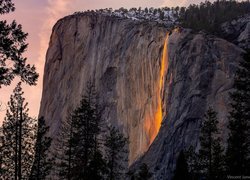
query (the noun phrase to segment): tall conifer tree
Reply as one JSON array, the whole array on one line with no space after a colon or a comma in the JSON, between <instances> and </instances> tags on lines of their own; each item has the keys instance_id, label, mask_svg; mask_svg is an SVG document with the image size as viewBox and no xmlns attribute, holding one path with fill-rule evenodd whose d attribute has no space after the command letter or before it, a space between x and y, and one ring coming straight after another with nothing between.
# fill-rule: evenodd
<instances>
[{"instance_id":1,"label":"tall conifer tree","mask_svg":"<svg viewBox=\"0 0 250 180\"><path fill-rule=\"evenodd\" d=\"M79 105L70 115L67 122L64 123L61 130L62 134L63 139L64 142L60 143L65 145L64 150L61 155L63 157L59 159L60 163L59 168L59 174L62 178L71 179L101 179L103 175L105 166L100 148L101 141L100 141L99 137L101 129L100 124L101 119L100 116L100 109L98 105L97 97L94 84L89 82L85 93Z\"/></svg>"},{"instance_id":2,"label":"tall conifer tree","mask_svg":"<svg viewBox=\"0 0 250 180\"><path fill-rule=\"evenodd\" d=\"M188 167L191 180L192 179L196 179L205 178L209 180L219 180L225 178L225 160L224 149L221 143L221 139L219 136L218 122L217 118L217 114L210 106L204 117L201 128L200 137L200 148L197 154L192 146L185 153L187 157Z\"/></svg>"},{"instance_id":3,"label":"tall conifer tree","mask_svg":"<svg viewBox=\"0 0 250 180\"><path fill-rule=\"evenodd\" d=\"M190 176L188 170L187 160L183 151L182 150L179 154L176 164L175 174L174 175L173 180L181 180L185 179L186 180L190 180Z\"/></svg>"},{"instance_id":4,"label":"tall conifer tree","mask_svg":"<svg viewBox=\"0 0 250 180\"><path fill-rule=\"evenodd\" d=\"M128 153L127 149L128 139L124 137L123 133L122 133L117 129L114 127L109 127L108 130L108 134L106 135L105 142L105 151L107 167L108 172L107 177L108 180L116 180L123 179L125 174L125 172L127 165L127 153Z\"/></svg>"},{"instance_id":5,"label":"tall conifer tree","mask_svg":"<svg viewBox=\"0 0 250 180\"><path fill-rule=\"evenodd\" d=\"M42 117L38 119L38 128L36 136L35 151L34 163L33 164L30 176L30 180L42 180L46 179L46 176L50 173L54 160L53 158L49 158L49 149L51 145L52 140L51 138L47 136L48 130L49 132L49 127L47 126L43 117Z\"/></svg>"},{"instance_id":6,"label":"tall conifer tree","mask_svg":"<svg viewBox=\"0 0 250 180\"><path fill-rule=\"evenodd\" d=\"M135 179L136 180L149 180L153 175L150 171L148 165L144 163L139 167L139 172L136 174Z\"/></svg>"},{"instance_id":7,"label":"tall conifer tree","mask_svg":"<svg viewBox=\"0 0 250 180\"><path fill-rule=\"evenodd\" d=\"M237 176L241 175L250 175L250 170L249 172L250 166L250 51L244 55L244 60L240 64L240 66L236 74L234 85L234 90L231 94L232 104L231 102L232 109L230 113L229 120L229 131L228 146L226 155L227 159L228 174Z\"/></svg>"},{"instance_id":8,"label":"tall conifer tree","mask_svg":"<svg viewBox=\"0 0 250 180\"><path fill-rule=\"evenodd\" d=\"M28 114L28 110L27 106L28 104L23 97L23 92L21 87L21 83L18 83L16 87L13 92L8 103L8 109L6 114L6 118L4 120L2 129L3 133L2 140L1 145L2 143L2 170L3 174L2 175L3 179L28 179L33 160L34 148L35 133L36 127L35 122Z\"/></svg>"},{"instance_id":9,"label":"tall conifer tree","mask_svg":"<svg viewBox=\"0 0 250 180\"><path fill-rule=\"evenodd\" d=\"M210 107L209 107L202 124L200 136L200 144L199 157L201 174L210 180L220 179L223 173L225 167L224 164L223 148L221 145L221 141L219 137L218 138L219 132L217 125L218 127L217 113Z\"/></svg>"}]
</instances>

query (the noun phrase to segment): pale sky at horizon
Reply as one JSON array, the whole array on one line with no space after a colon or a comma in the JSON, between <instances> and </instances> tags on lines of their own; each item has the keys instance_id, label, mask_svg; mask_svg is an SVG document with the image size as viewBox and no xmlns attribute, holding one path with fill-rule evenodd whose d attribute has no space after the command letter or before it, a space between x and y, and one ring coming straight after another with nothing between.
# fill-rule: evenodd
<instances>
[{"instance_id":1,"label":"pale sky at horizon","mask_svg":"<svg viewBox=\"0 0 250 180\"><path fill-rule=\"evenodd\" d=\"M13 0L14 4L15 2L16 11L7 15L0 15L0 19L7 19L9 22L14 19L20 24L22 24L24 31L29 33L28 40L29 46L27 51L25 55L28 59L28 63L36 65L38 73L40 74L38 85L30 87L26 85L23 86L25 93L25 97L29 104L30 114L33 118L38 116L42 89L43 71L46 51L48 47L49 38L51 33L51 29L57 20L67 15L77 11L83 11L89 9L94 9L107 8L111 7L115 9L122 7L128 8L135 7L159 7L166 6L170 7L175 6L186 6L190 4L202 2L199 0L131 0L124 1L120 0L24 0ZM2 87L0 90L0 102L7 104L9 97L18 81L18 78L11 86L7 87ZM0 114L0 125L5 115L5 111L1 109Z\"/></svg>"}]
</instances>

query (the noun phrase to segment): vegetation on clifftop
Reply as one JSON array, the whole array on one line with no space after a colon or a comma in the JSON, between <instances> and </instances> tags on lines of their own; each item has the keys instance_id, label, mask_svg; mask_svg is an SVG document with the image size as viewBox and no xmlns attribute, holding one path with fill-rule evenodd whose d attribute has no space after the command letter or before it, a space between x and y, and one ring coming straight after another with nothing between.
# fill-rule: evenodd
<instances>
[{"instance_id":1,"label":"vegetation on clifftop","mask_svg":"<svg viewBox=\"0 0 250 180\"><path fill-rule=\"evenodd\" d=\"M220 28L223 22L231 21L240 17L250 14L250 4L249 0L245 1L239 2L235 0L218 0L214 2L207 1L203 2L197 5L193 4L187 7L178 7L180 6L169 8L170 7L152 8L154 7L142 9L141 7L137 8L129 8L131 9L122 8L115 10L111 8L101 9L93 11L88 10L84 12L76 12L72 15L78 15L82 14L95 13L107 16L131 19L135 21L147 21L156 22L167 27L181 26L185 28L190 28L197 31L204 30L209 32L213 34L219 34Z\"/></svg>"}]
</instances>

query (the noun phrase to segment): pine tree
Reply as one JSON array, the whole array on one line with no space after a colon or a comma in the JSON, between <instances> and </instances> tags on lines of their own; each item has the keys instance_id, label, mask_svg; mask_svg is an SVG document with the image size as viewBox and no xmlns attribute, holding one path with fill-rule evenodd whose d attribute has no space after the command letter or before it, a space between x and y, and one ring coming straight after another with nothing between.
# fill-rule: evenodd
<instances>
[{"instance_id":1,"label":"pine tree","mask_svg":"<svg viewBox=\"0 0 250 180\"><path fill-rule=\"evenodd\" d=\"M93 144L92 148L91 149L92 152L90 156L89 164L86 169L86 175L92 179L97 180L101 180L106 172L106 163L105 163L102 151L103 145L103 138L101 138L101 128L102 130L101 117L102 109L99 105L98 103L98 99L95 88L94 83L93 85L90 81L88 84L85 98L89 100L88 101L92 110L92 113L90 113L90 117L92 117L91 122L91 124L89 128L91 129L90 136L94 137L93 138L91 144Z\"/></svg>"},{"instance_id":2,"label":"pine tree","mask_svg":"<svg viewBox=\"0 0 250 180\"><path fill-rule=\"evenodd\" d=\"M159 16L160 20L164 20L164 15L165 17L164 11L160 10L159 12Z\"/></svg>"},{"instance_id":3,"label":"pine tree","mask_svg":"<svg viewBox=\"0 0 250 180\"><path fill-rule=\"evenodd\" d=\"M147 164L144 163L140 166L138 174L135 176L135 179L138 180L149 180L152 176L152 174L149 170L149 166L148 168Z\"/></svg>"},{"instance_id":4,"label":"pine tree","mask_svg":"<svg viewBox=\"0 0 250 180\"><path fill-rule=\"evenodd\" d=\"M90 161L87 173L87 177L89 177L89 179L98 180L103 180L106 173L106 163L100 150L101 149L97 149L93 154L90 160Z\"/></svg>"},{"instance_id":5,"label":"pine tree","mask_svg":"<svg viewBox=\"0 0 250 180\"><path fill-rule=\"evenodd\" d=\"M221 141L219 137L218 138L219 132L217 126L218 125L217 114L211 107L209 107L202 124L200 136L200 142L199 159L201 166L201 172L205 172L202 174L208 179L216 179L222 175L224 169L223 164L224 164L223 160L223 149L220 143Z\"/></svg>"},{"instance_id":6,"label":"pine tree","mask_svg":"<svg viewBox=\"0 0 250 180\"><path fill-rule=\"evenodd\" d=\"M49 130L49 127L47 126L43 117L42 117L38 119L38 128L36 137L35 150L35 156L34 161L31 172L30 177L31 180L43 180L45 179L48 174L49 176L50 171L52 167L52 163L54 162L53 158L48 158L49 149L51 145L52 140L50 137L46 136Z\"/></svg>"},{"instance_id":7,"label":"pine tree","mask_svg":"<svg viewBox=\"0 0 250 180\"><path fill-rule=\"evenodd\" d=\"M232 109L229 116L229 133L227 153L227 160L228 174L237 176L241 175L250 175L250 138L249 140L250 134L250 51L244 55L244 61L241 62L238 70L235 77L234 88L235 90L230 94L232 101L231 105Z\"/></svg>"},{"instance_id":8,"label":"pine tree","mask_svg":"<svg viewBox=\"0 0 250 180\"><path fill-rule=\"evenodd\" d=\"M175 173L173 179L174 180L184 180L182 179L189 180L190 178L190 174L189 176L187 161L185 155L183 151L181 151L179 155L177 160Z\"/></svg>"},{"instance_id":9,"label":"pine tree","mask_svg":"<svg viewBox=\"0 0 250 180\"><path fill-rule=\"evenodd\" d=\"M192 4L183 11L185 9L181 9L181 11L179 15L179 19L180 23L183 27L190 28L200 31L201 30L205 30L210 32L211 33L218 35L224 36L224 34L221 34L221 24L227 21L231 21L236 18L243 16L249 13L250 9L250 4L249 0L247 1L238 1L232 0L228 1L222 0L217 0L212 3L209 1L201 2L200 5L196 5Z\"/></svg>"},{"instance_id":10,"label":"pine tree","mask_svg":"<svg viewBox=\"0 0 250 180\"><path fill-rule=\"evenodd\" d=\"M218 180L225 179L226 177L226 164L225 160L224 149L221 144L221 140L220 138L216 138L213 144L212 150L213 148L212 155L213 159L212 166L212 171L211 176L214 180Z\"/></svg>"},{"instance_id":11,"label":"pine tree","mask_svg":"<svg viewBox=\"0 0 250 180\"><path fill-rule=\"evenodd\" d=\"M22 31L22 26L14 21L12 23L8 24L6 20L1 20L0 23L0 89L2 85L10 85L15 76L20 76L21 80L31 85L35 85L38 78L35 67L30 65L26 63L26 59L22 55L27 49L28 43L27 45L26 41L28 34ZM11 12L15 10L14 5L11 0L0 0L0 16Z\"/></svg>"},{"instance_id":12,"label":"pine tree","mask_svg":"<svg viewBox=\"0 0 250 180\"><path fill-rule=\"evenodd\" d=\"M13 92L8 103L8 109L6 114L6 118L4 120L2 129L3 133L2 140L3 140L2 145L2 172L3 170L2 179L27 179L29 175L33 160L35 133L36 128L34 119L30 118L28 114L28 109L27 107L28 103L25 103L25 99L23 97L23 92L21 87L21 83L18 83L16 87Z\"/></svg>"},{"instance_id":13,"label":"pine tree","mask_svg":"<svg viewBox=\"0 0 250 180\"><path fill-rule=\"evenodd\" d=\"M65 144L64 152L60 155L64 158L59 158L60 163L59 168L61 178L72 179L87 179L92 178L101 179L105 167L104 163L100 149L100 141L99 137L101 128L100 127L100 110L98 106L97 97L94 86L90 81L87 87L86 92L81 101L79 106L71 113L68 122L64 123L64 127L61 131L63 137L67 136L65 142L59 144ZM65 125L67 126L65 129Z\"/></svg>"},{"instance_id":14,"label":"pine tree","mask_svg":"<svg viewBox=\"0 0 250 180\"><path fill-rule=\"evenodd\" d=\"M56 149L57 156L56 158L58 175L62 179L78 179L82 180L89 179L97 180L108 179L117 179L122 178L127 166L127 150L126 152L127 139L119 131L114 128L110 128L104 140L101 135L101 129L103 129L101 125L101 108L99 107L94 85L89 82L85 93L78 107L69 114L69 118L65 121L60 129L59 137Z\"/></svg>"},{"instance_id":15,"label":"pine tree","mask_svg":"<svg viewBox=\"0 0 250 180\"><path fill-rule=\"evenodd\" d=\"M195 147L191 146L190 147L186 152L185 150L185 155L187 159L188 169L190 177L190 179L195 180L199 179L200 175L201 172L200 172L202 168L201 169L201 165L199 159L199 154L195 152L194 148Z\"/></svg>"},{"instance_id":16,"label":"pine tree","mask_svg":"<svg viewBox=\"0 0 250 180\"><path fill-rule=\"evenodd\" d=\"M130 180L135 180L135 171L133 170L129 170L126 174L127 178Z\"/></svg>"},{"instance_id":17,"label":"pine tree","mask_svg":"<svg viewBox=\"0 0 250 180\"><path fill-rule=\"evenodd\" d=\"M72 176L72 133L73 135L72 118L70 117L67 119L68 120L61 123L60 130L55 143L55 146L52 153L56 160L56 167L54 167L54 171L55 171L53 175L60 178L70 180Z\"/></svg>"},{"instance_id":18,"label":"pine tree","mask_svg":"<svg viewBox=\"0 0 250 180\"><path fill-rule=\"evenodd\" d=\"M124 137L123 133L122 133L117 129L114 127L108 127L108 132L105 138L105 151L107 166L107 172L108 170L107 179L110 180L114 180L123 179L127 165L127 149L128 139Z\"/></svg>"}]
</instances>

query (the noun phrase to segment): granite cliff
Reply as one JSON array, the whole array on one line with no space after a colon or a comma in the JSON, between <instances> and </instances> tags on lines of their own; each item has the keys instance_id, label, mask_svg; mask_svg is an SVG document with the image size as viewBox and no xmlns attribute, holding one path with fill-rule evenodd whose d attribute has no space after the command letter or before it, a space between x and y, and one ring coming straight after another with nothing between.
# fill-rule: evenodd
<instances>
[{"instance_id":1,"label":"granite cliff","mask_svg":"<svg viewBox=\"0 0 250 180\"><path fill-rule=\"evenodd\" d=\"M180 33L174 33L170 36L168 44L169 54L169 66L164 89L164 98L166 114L161 126L159 133L147 152L139 161L147 163L155 173L155 179L169 179L174 171L174 165L180 151L187 148L192 144L198 151L199 145L199 138L200 126L205 113L209 106L213 107L218 113L219 125L221 132L222 139L225 143L227 137L228 113L230 109L230 100L228 94L232 89L233 79L238 62L241 60L241 54L243 50L230 43L225 40L212 36L202 32L198 33L193 33L187 30Z\"/></svg>"},{"instance_id":2,"label":"granite cliff","mask_svg":"<svg viewBox=\"0 0 250 180\"><path fill-rule=\"evenodd\" d=\"M87 15L77 15L60 20L55 26L52 34L45 67L43 95L42 100L40 114L46 118L51 128L51 135L55 136L62 121L66 120L68 111L77 106L82 95L89 80L95 81L101 104L105 107L103 116L108 122L116 125L122 129L130 138L130 156L129 158L131 162L145 152L158 132L162 118L161 102L160 93L162 88L164 71L167 67L165 55L168 51L163 52L167 30L162 27L157 27L155 23L149 24L137 22L127 19L123 19L106 16L100 16L96 14L91 14Z\"/></svg>"},{"instance_id":3,"label":"granite cliff","mask_svg":"<svg viewBox=\"0 0 250 180\"><path fill-rule=\"evenodd\" d=\"M135 165L145 161L155 173L154 179L168 179L174 170L176 158L180 150L191 145L198 147L199 128L203 116L208 106L213 106L218 112L220 126L223 130L222 137L226 137L227 114L229 109L229 101L228 92L232 89L233 79L237 64L241 57L242 49L227 41L201 32L195 33L187 29L169 29L154 22L140 22L122 18L98 15L94 13L73 15L59 20L54 27L46 57L44 76L43 94L41 103L40 116L44 116L50 126L50 134L54 139L58 132L61 122L67 120L67 113L78 105L80 99L89 80L94 81L100 98L100 102L104 108L103 118L109 123L116 125L129 137L129 160L131 164L138 160Z\"/></svg>"}]
</instances>

